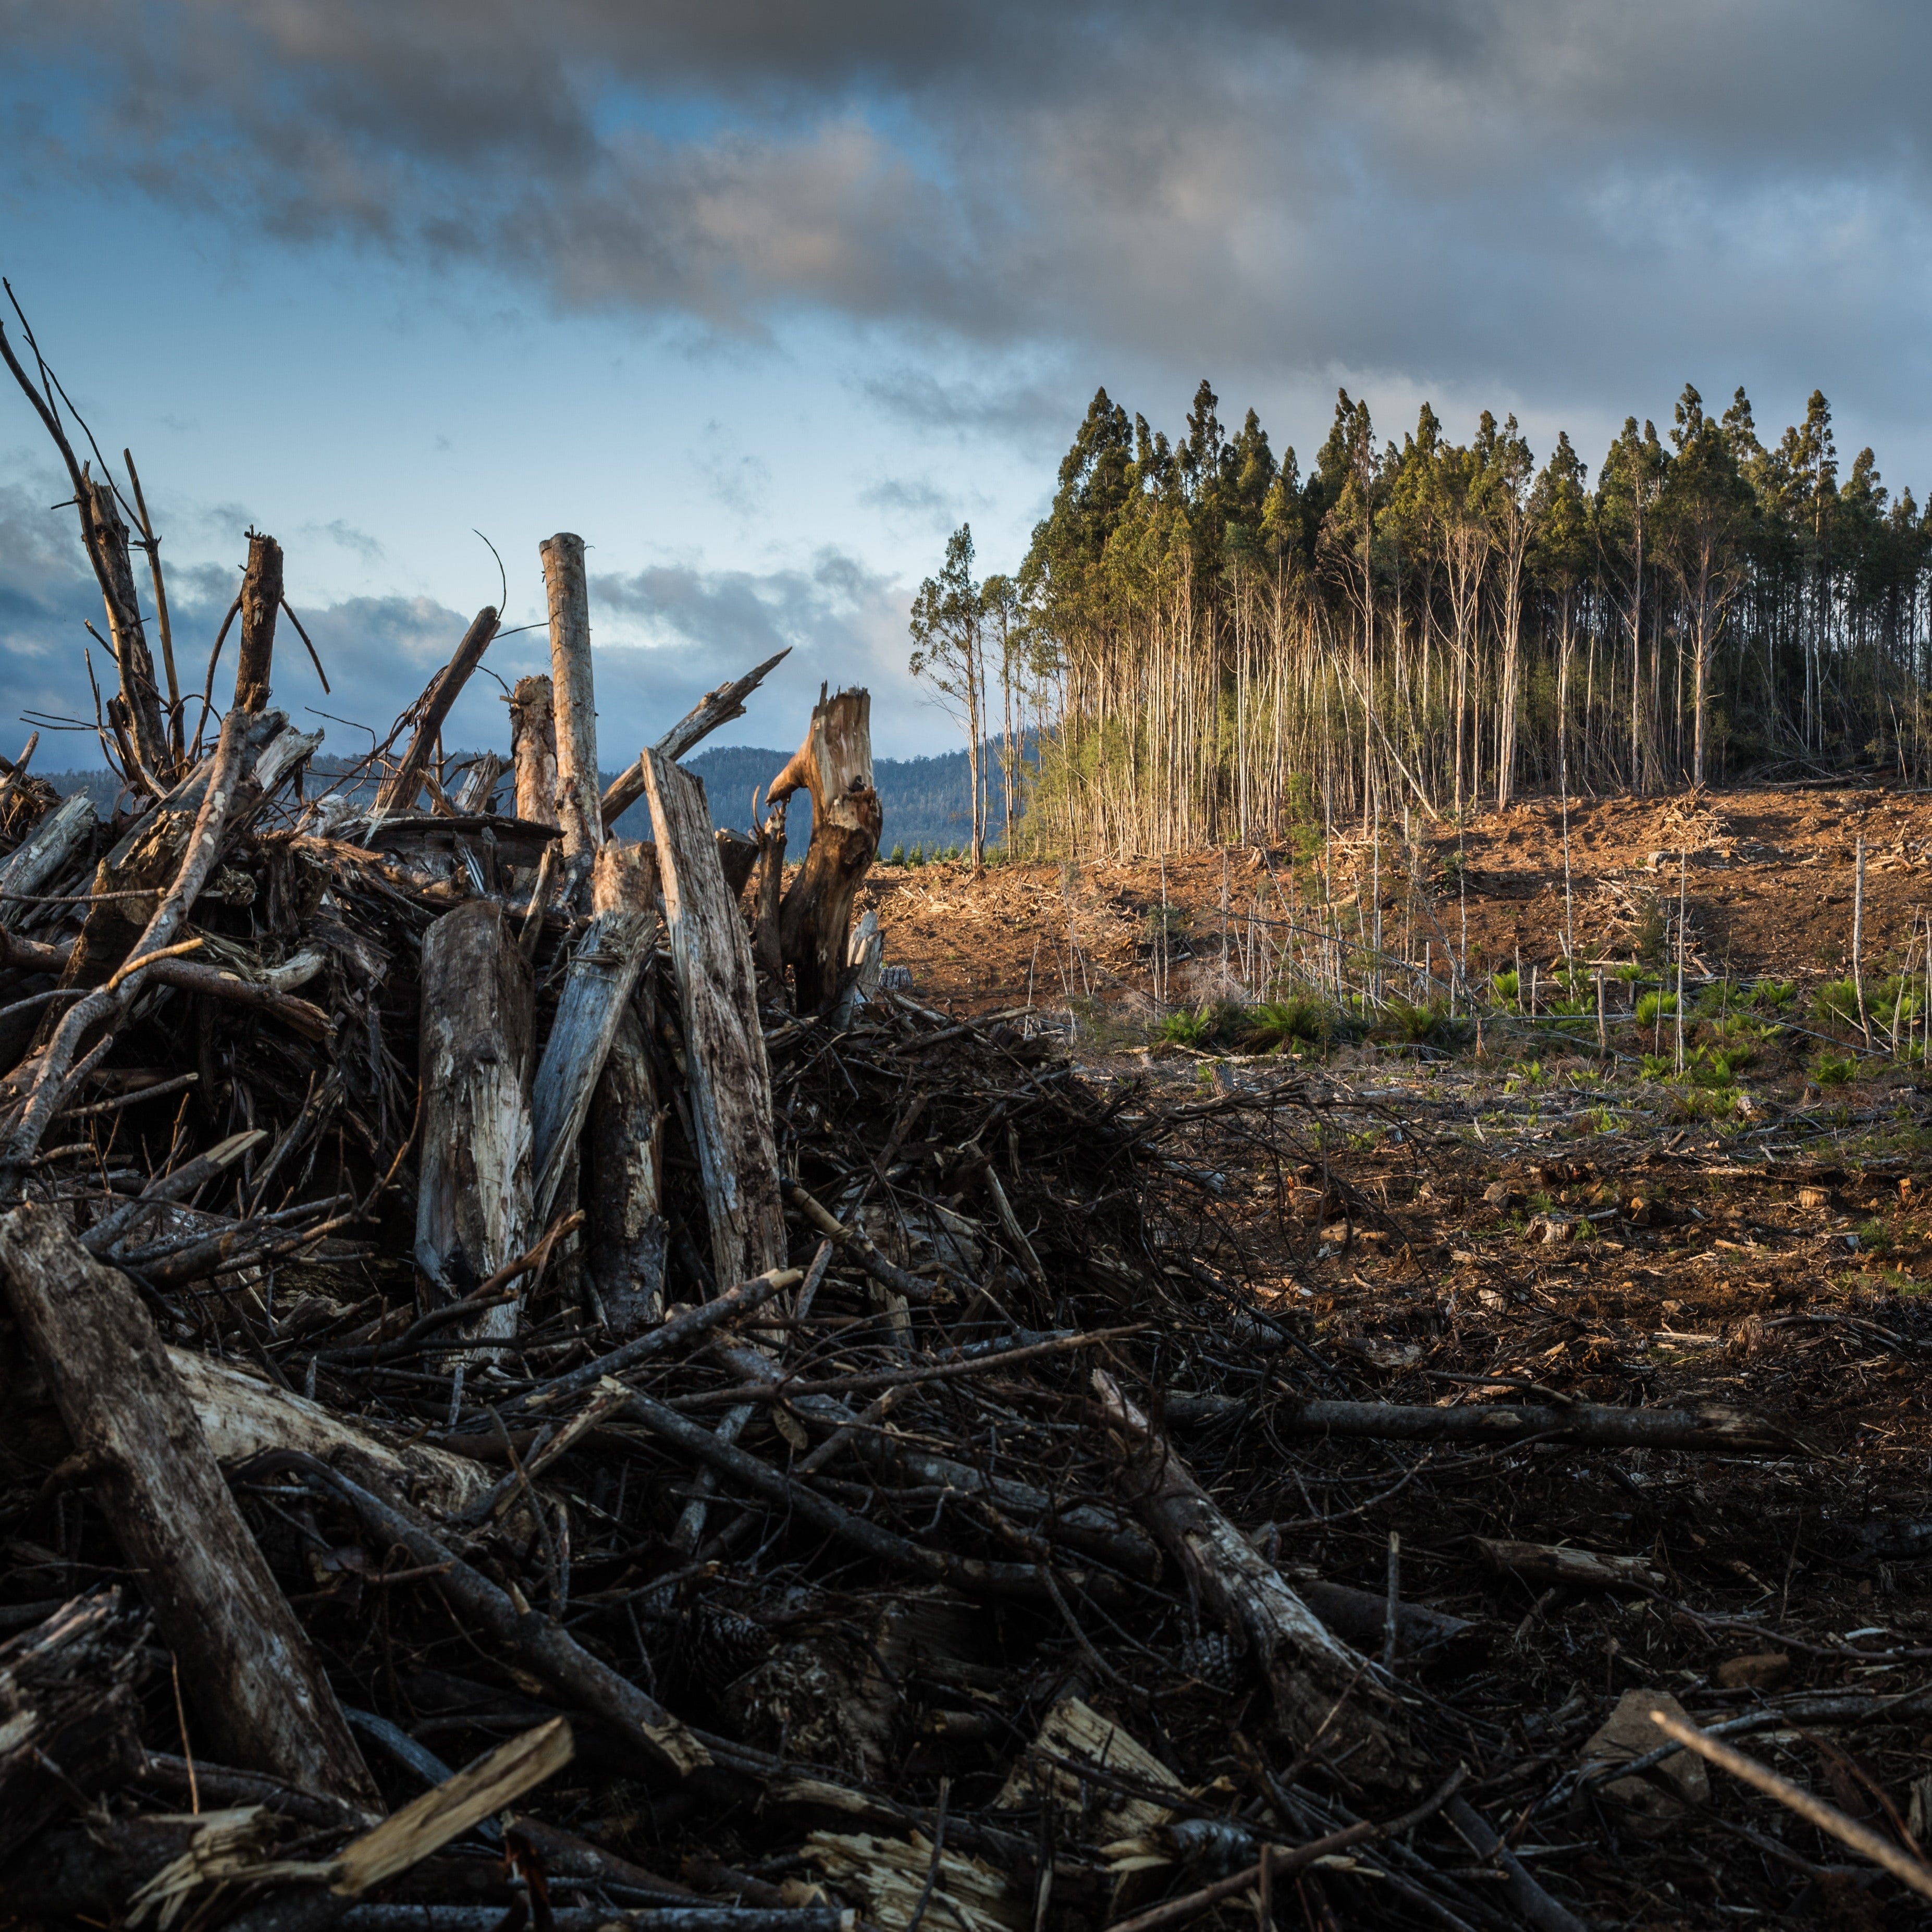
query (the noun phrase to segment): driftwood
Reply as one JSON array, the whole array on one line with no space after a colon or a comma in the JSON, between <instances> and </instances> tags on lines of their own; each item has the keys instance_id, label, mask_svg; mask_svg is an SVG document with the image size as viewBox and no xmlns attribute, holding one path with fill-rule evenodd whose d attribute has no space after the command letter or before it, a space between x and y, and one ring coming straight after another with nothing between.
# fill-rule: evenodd
<instances>
[{"instance_id":1,"label":"driftwood","mask_svg":"<svg viewBox=\"0 0 1932 1932\"><path fill-rule=\"evenodd\" d=\"M780 920L780 950L793 977L798 1011L808 1014L824 1011L836 1000L846 967L852 905L860 884L877 852L884 818L872 782L868 693L849 689L828 699L822 692L805 741L769 788L769 798L778 802L800 788L808 790L812 805L812 832L805 860L783 898Z\"/></svg>"},{"instance_id":2,"label":"driftwood","mask_svg":"<svg viewBox=\"0 0 1932 1932\"><path fill-rule=\"evenodd\" d=\"M182 1680L220 1755L356 1804L374 1802L375 1792L328 1684L230 1496L188 1400L131 1285L82 1250L56 1211L30 1204L0 1221L0 1271L15 1318L53 1394L76 1450L97 1473L97 1491L130 1565L139 1571L163 1636L183 1665Z\"/></svg>"},{"instance_id":3,"label":"driftwood","mask_svg":"<svg viewBox=\"0 0 1932 1932\"><path fill-rule=\"evenodd\" d=\"M0 926L17 928L35 908L20 902L38 893L47 882L56 876L89 838L97 821L93 803L85 793L76 793L66 800L44 819L0 867Z\"/></svg>"},{"instance_id":4,"label":"driftwood","mask_svg":"<svg viewBox=\"0 0 1932 1932\"><path fill-rule=\"evenodd\" d=\"M1718 1403L1671 1409L1630 1408L1588 1405L1471 1405L1446 1408L1384 1403L1311 1400L1283 1402L1271 1414L1271 1426L1283 1433L1380 1440L1503 1443L1534 1439L1595 1447L1690 1450L1742 1456L1780 1456L1790 1454L1794 1444L1789 1432L1759 1417Z\"/></svg>"},{"instance_id":5,"label":"driftwood","mask_svg":"<svg viewBox=\"0 0 1932 1932\"><path fill-rule=\"evenodd\" d=\"M758 1018L748 939L724 880L702 795L691 776L653 751L646 754L647 792L654 825L667 932L680 999L691 1108L704 1180L716 1277L720 1283L744 1280L784 1264L784 1239L766 1050Z\"/></svg>"},{"instance_id":6,"label":"driftwood","mask_svg":"<svg viewBox=\"0 0 1932 1932\"><path fill-rule=\"evenodd\" d=\"M604 841L603 818L598 794L596 718L584 540L573 533L559 532L540 545L548 603L556 754L556 821L562 830L564 856L572 860L585 859Z\"/></svg>"},{"instance_id":7,"label":"driftwood","mask_svg":"<svg viewBox=\"0 0 1932 1932\"><path fill-rule=\"evenodd\" d=\"M284 592L284 556L280 545L272 537L251 530L248 532L249 555L240 597L241 630L235 700L238 708L257 714L266 709L271 686L274 640Z\"/></svg>"},{"instance_id":8,"label":"driftwood","mask_svg":"<svg viewBox=\"0 0 1932 1932\"><path fill-rule=\"evenodd\" d=\"M1592 1589L1662 1589L1668 1580L1642 1558L1601 1553L1569 1546L1549 1546L1478 1538L1473 1544L1480 1558L1492 1569L1515 1576L1532 1585Z\"/></svg>"},{"instance_id":9,"label":"driftwood","mask_svg":"<svg viewBox=\"0 0 1932 1932\"><path fill-rule=\"evenodd\" d=\"M481 899L458 908L431 926L423 944L424 1026L421 1034L423 1126L415 1248L418 1264L444 1294L464 1296L526 1246L532 1223L532 1164L530 1096L532 1046L532 976L498 903ZM487 1312L476 1333L486 1338L508 1337L516 1332L517 1303Z\"/></svg>"}]
</instances>

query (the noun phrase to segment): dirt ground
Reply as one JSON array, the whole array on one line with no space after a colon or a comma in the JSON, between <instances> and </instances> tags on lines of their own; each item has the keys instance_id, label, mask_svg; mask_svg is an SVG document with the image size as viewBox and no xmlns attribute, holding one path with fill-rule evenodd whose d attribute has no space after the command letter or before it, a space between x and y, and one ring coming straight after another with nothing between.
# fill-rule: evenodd
<instances>
[{"instance_id":1,"label":"dirt ground","mask_svg":"<svg viewBox=\"0 0 1932 1932\"><path fill-rule=\"evenodd\" d=\"M1382 846L1383 952L1408 961L1468 941L1469 972L1556 960L1573 920L1576 958L1607 962L1657 955L1659 907L1675 915L1682 872L1690 972L1792 980L1780 1025L1766 1014L1720 1097L1642 1058L1671 1037L1612 1011L1608 1052L1510 1020L1444 1049L1381 1038L1264 1054L1154 1043L1158 920L1179 956L1166 1005L1258 990L1253 912L1264 884L1300 919L1376 878L1372 845L1356 838L1226 860L1228 965L1222 966L1222 855L1126 865L942 866L876 874L868 894L920 1000L958 1011L1069 1009L1076 1057L1120 1095L1193 1094L1202 1112L1196 1143L1176 1167L1198 1194L1198 1218L1174 1229L1170 1276L1244 1284L1292 1337L1232 1352L1192 1457L1242 1508L1241 1528L1288 1565L1380 1592L1394 1532L1406 1596L1475 1624L1480 1640L1420 1670L1420 1685L1494 1723L1474 1783L1545 1884L1599 1926L1882 1925L1932 1924L1922 1904L1783 1808L1714 1771L1696 1813L1660 1828L1569 1794L1584 1744L1628 1690L1668 1690L1706 1726L1806 1691L1907 1703L1888 1720L1757 1730L1740 1747L1894 1841L1931 1834L1932 1583L1932 1100L1922 1070L1880 1052L1820 1084L1820 1040L1810 997L1850 959L1856 842L1865 842L1864 970L1904 964L1932 898L1932 797L1876 788L1808 788L1571 806L1567 908L1561 809L1538 801L1467 829ZM1738 1408L1786 1431L1789 1453L1766 1458L1537 1446L1504 1450L1300 1441L1274 1428L1286 1405L1325 1394L1441 1407L1480 1400ZM1542 1588L1481 1559L1475 1538L1512 1539L1638 1560L1649 1577L1631 1589ZM1688 1023L1687 1049L1735 1036L1709 1018Z\"/></svg>"},{"instance_id":2,"label":"dirt ground","mask_svg":"<svg viewBox=\"0 0 1932 1932\"><path fill-rule=\"evenodd\" d=\"M924 995L961 1010L1063 1000L1069 990L1114 1001L1152 993L1153 935L1165 901L1172 956L1182 961L1169 992L1184 995L1219 967L1225 880L1232 974L1256 981L1252 916L1316 922L1324 896L1340 902L1348 936L1354 938L1358 896L1370 931L1378 885L1384 952L1446 974L1445 950L1466 956L1470 976L1522 959L1550 967L1572 932L1576 958L1626 959L1640 950L1646 920L1659 908L1674 919L1682 867L1691 970L1778 973L1805 983L1844 970L1852 948L1856 847L1862 836L1867 856L1863 953L1868 965L1903 953L1932 903L1932 795L1877 784L1791 787L1654 798L1570 801L1568 903L1562 806L1543 800L1478 818L1462 831L1418 823L1408 845L1400 826L1382 827L1379 847L1354 825L1324 838L1318 826L1294 848L1072 865L1017 863L973 874L963 861L875 870L864 891L886 929L888 961L908 966Z\"/></svg>"}]
</instances>

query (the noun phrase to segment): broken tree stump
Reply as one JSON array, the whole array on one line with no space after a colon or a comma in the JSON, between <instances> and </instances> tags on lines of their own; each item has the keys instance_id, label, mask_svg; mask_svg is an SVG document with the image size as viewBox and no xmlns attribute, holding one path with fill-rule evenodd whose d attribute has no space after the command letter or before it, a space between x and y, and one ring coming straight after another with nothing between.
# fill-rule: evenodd
<instances>
[{"instance_id":1,"label":"broken tree stump","mask_svg":"<svg viewBox=\"0 0 1932 1932\"><path fill-rule=\"evenodd\" d=\"M805 860L783 899L780 919L780 950L792 974L797 1011L804 1015L824 1012L836 1000L846 967L852 907L860 883L876 854L883 824L882 809L873 786L868 692L845 690L827 699L822 690L805 741L770 788L768 799L776 804L802 788L809 790L812 806L811 833Z\"/></svg>"},{"instance_id":2,"label":"broken tree stump","mask_svg":"<svg viewBox=\"0 0 1932 1932\"><path fill-rule=\"evenodd\" d=\"M420 790L427 762L449 712L496 635L499 619L494 607L484 607L472 621L449 662L438 675L422 701L421 714L408 748L394 772L379 788L372 815L412 808Z\"/></svg>"},{"instance_id":3,"label":"broken tree stump","mask_svg":"<svg viewBox=\"0 0 1932 1932\"><path fill-rule=\"evenodd\" d=\"M446 1294L461 1298L526 1248L532 1223L532 1144L530 1095L533 1047L532 976L499 902L479 899L458 907L430 926L423 943L420 1064L422 1096L416 1258L426 1276ZM474 1332L481 1339L506 1339L517 1333L520 1301L486 1310Z\"/></svg>"},{"instance_id":4,"label":"broken tree stump","mask_svg":"<svg viewBox=\"0 0 1932 1932\"><path fill-rule=\"evenodd\" d=\"M266 708L270 692L274 632L283 598L284 560L280 546L273 538L251 530L248 532L249 558L241 594L241 635L236 689L236 704L250 712L260 712Z\"/></svg>"},{"instance_id":5,"label":"broken tree stump","mask_svg":"<svg viewBox=\"0 0 1932 1932\"><path fill-rule=\"evenodd\" d=\"M515 816L525 822L554 826L560 824L557 808L557 761L552 680L540 674L520 678L514 687L510 700Z\"/></svg>"},{"instance_id":6,"label":"broken tree stump","mask_svg":"<svg viewBox=\"0 0 1932 1932\"><path fill-rule=\"evenodd\" d=\"M688 1076L688 1096L712 1236L714 1279L721 1288L784 1264L786 1251L768 1063L758 1014L748 934L724 877L703 793L691 774L653 750L646 754L646 778L668 935L680 1000Z\"/></svg>"},{"instance_id":7,"label":"broken tree stump","mask_svg":"<svg viewBox=\"0 0 1932 1932\"><path fill-rule=\"evenodd\" d=\"M92 1471L101 1508L142 1588L218 1756L366 1809L377 1796L329 1685L228 1490L189 1400L132 1284L86 1253L56 1208L27 1203L0 1221L0 1278L25 1340L51 1388L74 1445Z\"/></svg>"},{"instance_id":8,"label":"broken tree stump","mask_svg":"<svg viewBox=\"0 0 1932 1932\"><path fill-rule=\"evenodd\" d=\"M555 720L556 760L556 821L563 832L564 856L573 860L585 858L604 842L604 824L598 790L593 681L583 539L574 533L559 532L539 544L548 597Z\"/></svg>"}]
</instances>

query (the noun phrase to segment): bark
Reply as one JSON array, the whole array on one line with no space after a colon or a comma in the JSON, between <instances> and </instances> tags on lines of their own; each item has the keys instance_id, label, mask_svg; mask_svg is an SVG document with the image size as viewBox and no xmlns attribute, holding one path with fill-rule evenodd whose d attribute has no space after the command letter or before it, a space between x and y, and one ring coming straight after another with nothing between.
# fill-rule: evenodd
<instances>
[{"instance_id":1,"label":"bark","mask_svg":"<svg viewBox=\"0 0 1932 1932\"><path fill-rule=\"evenodd\" d=\"M744 676L709 693L651 748L674 762L685 757L716 728L745 714L744 700L789 652L788 646ZM645 754L641 752L637 762L614 781L604 795L602 807L602 823L607 832L614 827L617 819L646 795Z\"/></svg>"},{"instance_id":2,"label":"bark","mask_svg":"<svg viewBox=\"0 0 1932 1932\"><path fill-rule=\"evenodd\" d=\"M120 1588L112 1586L74 1599L45 1620L0 1646L0 1859L9 1856L70 1804L74 1790L91 1796L114 1787L134 1776L141 1762L140 1711L134 1694L142 1673L146 1620L124 1612Z\"/></svg>"},{"instance_id":3,"label":"bark","mask_svg":"<svg viewBox=\"0 0 1932 1932\"><path fill-rule=\"evenodd\" d=\"M242 590L241 634L235 702L246 712L260 713L266 708L269 698L274 633L283 596L283 552L274 538L250 530L249 532L249 559Z\"/></svg>"},{"instance_id":4,"label":"bark","mask_svg":"<svg viewBox=\"0 0 1932 1932\"><path fill-rule=\"evenodd\" d=\"M24 1339L50 1387L75 1448L98 1473L94 1493L130 1568L139 1574L164 1640L180 1662L182 1684L221 1758L364 1807L378 1801L331 1688L229 1492L189 1400L131 1283L90 1257L69 1232L58 1209L28 1204L0 1222L0 1274Z\"/></svg>"},{"instance_id":5,"label":"bark","mask_svg":"<svg viewBox=\"0 0 1932 1932\"><path fill-rule=\"evenodd\" d=\"M1549 1546L1478 1538L1472 1540L1478 1556L1488 1567L1535 1586L1582 1588L1655 1590L1665 1587L1667 1579L1642 1558L1601 1553L1570 1546Z\"/></svg>"},{"instance_id":6,"label":"bark","mask_svg":"<svg viewBox=\"0 0 1932 1932\"><path fill-rule=\"evenodd\" d=\"M422 979L421 1078L423 1093L416 1257L424 1273L447 1294L464 1296L527 1247L533 1222L530 1089L533 1042L532 977L499 903L482 899L459 907L435 922L424 938ZM487 1311L476 1333L498 1340L515 1334L521 1301Z\"/></svg>"},{"instance_id":7,"label":"bark","mask_svg":"<svg viewBox=\"0 0 1932 1932\"><path fill-rule=\"evenodd\" d=\"M1128 1498L1186 1577L1192 1592L1246 1642L1273 1695L1276 1725L1299 1748L1308 1748L1317 1738L1337 1756L1346 1754L1351 1778L1376 1783L1406 1781L1402 1743L1388 1722L1362 1708L1372 1693L1364 1682L1364 1660L1340 1642L1220 1510L1181 1459L1102 1370L1094 1370L1092 1382L1122 1447Z\"/></svg>"},{"instance_id":8,"label":"bark","mask_svg":"<svg viewBox=\"0 0 1932 1932\"><path fill-rule=\"evenodd\" d=\"M563 831L564 856L573 860L587 856L603 842L604 824L598 792L596 724L591 646L582 538L560 532L539 545L547 588L555 709L557 770L556 821Z\"/></svg>"},{"instance_id":9,"label":"bark","mask_svg":"<svg viewBox=\"0 0 1932 1932\"><path fill-rule=\"evenodd\" d=\"M654 751L646 754L646 777L669 944L680 999L692 1118L712 1236L714 1277L721 1287L783 1265L786 1248L767 1060L758 1016L748 935L723 875L704 796L690 774Z\"/></svg>"},{"instance_id":10,"label":"bark","mask_svg":"<svg viewBox=\"0 0 1932 1932\"><path fill-rule=\"evenodd\" d=\"M827 698L821 693L806 740L770 788L774 802L801 788L808 789L813 807L810 838L806 859L783 899L780 921L781 951L793 976L797 1011L805 1015L824 1012L836 1000L844 970L852 905L860 881L875 856L882 828L882 812L872 783L868 692L854 688Z\"/></svg>"},{"instance_id":11,"label":"bark","mask_svg":"<svg viewBox=\"0 0 1932 1932\"><path fill-rule=\"evenodd\" d=\"M379 788L374 813L411 810L418 798L428 761L449 712L497 632L498 614L494 607L484 607L476 616L452 658L425 694L419 720L409 746L397 770Z\"/></svg>"},{"instance_id":12,"label":"bark","mask_svg":"<svg viewBox=\"0 0 1932 1932\"><path fill-rule=\"evenodd\" d=\"M530 823L554 826L560 824L557 810L557 761L552 680L537 674L518 680L513 690L510 703L516 818Z\"/></svg>"},{"instance_id":13,"label":"bark","mask_svg":"<svg viewBox=\"0 0 1932 1932\"><path fill-rule=\"evenodd\" d=\"M48 814L0 866L0 895L10 896L0 900L0 926L18 927L37 908L20 902L20 898L37 894L59 874L91 836L98 820L94 806L84 793L76 793Z\"/></svg>"},{"instance_id":14,"label":"bark","mask_svg":"<svg viewBox=\"0 0 1932 1932\"><path fill-rule=\"evenodd\" d=\"M782 1005L784 998L784 962L780 934L784 858L786 807L782 800L772 806L760 830L758 858L754 876L752 907L752 945L760 999L772 1004Z\"/></svg>"},{"instance_id":15,"label":"bark","mask_svg":"<svg viewBox=\"0 0 1932 1932\"><path fill-rule=\"evenodd\" d=\"M650 866L638 846L620 853L614 844L597 854L592 902L603 901L573 947L556 1013L535 1078L532 1106L536 1226L550 1218L566 1165L575 1156L580 1134L622 1016L628 1010L642 966L653 948L658 921L650 904Z\"/></svg>"}]
</instances>

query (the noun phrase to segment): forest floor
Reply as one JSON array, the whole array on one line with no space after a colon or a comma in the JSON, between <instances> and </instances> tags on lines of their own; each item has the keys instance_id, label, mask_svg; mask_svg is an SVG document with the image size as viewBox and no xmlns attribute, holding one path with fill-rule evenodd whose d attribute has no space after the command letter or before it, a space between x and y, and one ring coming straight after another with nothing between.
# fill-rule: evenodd
<instances>
[{"instance_id":1,"label":"forest floor","mask_svg":"<svg viewBox=\"0 0 1932 1932\"><path fill-rule=\"evenodd\" d=\"M920 1000L964 1012L1058 1009L1094 1076L1203 1102L1192 1173L1202 1219L1174 1276L1207 1266L1292 1324L1301 1348L1226 1365L1252 1381L1254 1401L1228 1422L1216 1490L1240 1497L1240 1527L1313 1573L1381 1591L1391 1532L1400 1534L1403 1596L1476 1622L1480 1648L1419 1670L1418 1682L1508 1731L1507 1770L1488 1792L1551 1889L1600 1924L1663 1928L1745 1923L1866 1927L1932 1923L1923 1905L1808 1826L1714 1772L1705 1813L1665 1822L1552 1801L1623 1693L1668 1691L1706 1726L1790 1692L1918 1693L1932 1679L1932 1099L1924 1072L1814 1013L1815 988L1850 958L1856 840L1865 841L1864 974L1903 963L1932 898L1932 796L1837 786L1571 804L1567 911L1560 808L1540 800L1476 822L1458 840L1436 831L1415 855L1438 923L1432 928L1395 842L1383 845L1384 950L1409 959L1468 934L1468 973L1553 960L1570 919L1580 961L1652 957L1653 987L1676 970L1657 916L1684 894L1688 974L1736 975L1736 1004L1685 1027L1692 1078L1668 1078L1675 1025L1634 1023L1628 982L1612 981L1604 1050L1594 1015L1561 1034L1506 1017L1444 1047L1378 1039L1269 1054L1195 1048L1154 1038L1162 868L1152 863L928 868L876 874L868 893ZM1509 1399L1669 1406L1717 1402L1768 1417L1791 1432L1790 1454L1760 1460L1669 1452L1326 1444L1314 1483L1267 1424L1318 1357L1333 1392L1428 1406ZM1305 910L1326 866L1343 901L1370 846L1315 837L1303 850L1229 862L1229 968L1222 972L1220 854L1167 862L1165 929L1183 937L1166 1004L1245 998L1258 881L1271 878ZM1825 1733L1791 1725L1741 1739L1743 1748L1881 1833L1932 1832L1932 1700L1910 1718ZM1474 1538L1569 1545L1648 1564L1638 1588L1547 1591L1480 1562ZM1731 1055L1721 1079L1695 1078L1699 1046ZM1750 981L1795 982L1753 1003Z\"/></svg>"}]
</instances>

